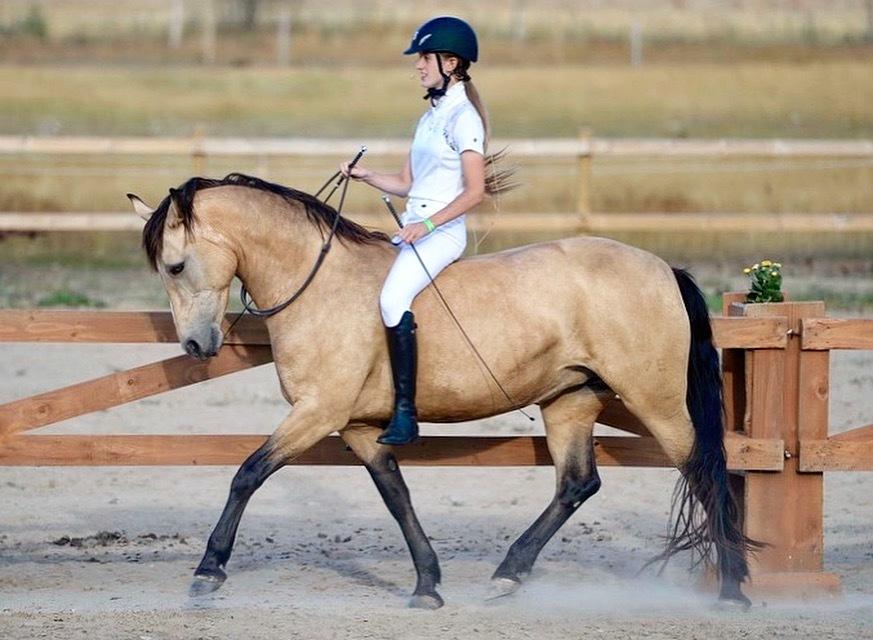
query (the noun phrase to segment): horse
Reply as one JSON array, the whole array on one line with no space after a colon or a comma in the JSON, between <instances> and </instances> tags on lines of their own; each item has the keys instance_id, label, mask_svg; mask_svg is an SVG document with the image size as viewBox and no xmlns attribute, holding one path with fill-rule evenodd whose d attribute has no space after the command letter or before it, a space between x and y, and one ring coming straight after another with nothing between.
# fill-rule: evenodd
<instances>
[{"instance_id":1,"label":"horse","mask_svg":"<svg viewBox=\"0 0 873 640\"><path fill-rule=\"evenodd\" d=\"M515 592L548 540L601 485L593 449L593 426L603 407L617 395L648 429L681 473L674 499L675 520L660 560L686 549L710 560L714 548L722 602L750 606L740 584L748 577L747 553L756 544L742 534L737 506L729 488L724 445L720 372L706 304L692 277L650 253L606 238L572 237L459 260L437 276L438 286L494 376L488 377L429 286L412 306L419 328L418 410L421 421L443 423L484 418L533 404L540 407L556 476L555 494L540 516L510 547L491 578L499 595ZM222 586L240 520L248 500L269 476L333 432L337 432L364 465L405 538L418 577L409 606L432 609L444 605L437 588L441 580L439 561L416 515L392 448L375 441L391 415L393 395L386 339L378 304L380 289L397 251L385 234L367 230L307 193L234 172L222 179L190 178L153 209L133 194L128 194L135 212L144 219L143 248L169 295L176 330L185 352L202 360L216 355L222 344L222 325L232 280L238 276L260 309L286 300L319 258L327 230L335 229L336 237L316 276L295 302L266 321L282 393L292 408L265 443L247 458L233 477L227 501L194 574L190 595L204 595Z\"/></svg>"}]
</instances>

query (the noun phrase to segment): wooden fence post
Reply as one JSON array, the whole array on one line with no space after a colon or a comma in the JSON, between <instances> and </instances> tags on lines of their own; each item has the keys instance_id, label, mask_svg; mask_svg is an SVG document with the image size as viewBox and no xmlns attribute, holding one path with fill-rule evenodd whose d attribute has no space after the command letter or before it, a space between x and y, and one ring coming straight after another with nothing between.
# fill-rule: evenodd
<instances>
[{"instance_id":1,"label":"wooden fence post","mask_svg":"<svg viewBox=\"0 0 873 640\"><path fill-rule=\"evenodd\" d=\"M193 175L198 176L204 176L206 169L206 153L204 147L205 132L202 125L198 125L195 129L193 136L191 153L192 161L192 167Z\"/></svg>"},{"instance_id":2,"label":"wooden fence post","mask_svg":"<svg viewBox=\"0 0 873 640\"><path fill-rule=\"evenodd\" d=\"M798 458L800 439L825 439L828 431L828 352L802 352L801 347L801 321L805 318L824 317L825 310L823 302L787 302L771 304L731 304L729 314L757 318L783 316L788 319L789 337L786 349L747 350L743 364L745 407L742 424L746 435L752 438L782 438L785 444L785 466L781 473L749 471L734 486L741 489L745 531L748 536L769 545L750 557L751 592L759 597L782 594L803 597L840 592L840 581L836 575L823 572L823 473L799 473ZM730 357L726 363L731 380L728 388L735 399L743 395L735 388L738 383L737 361ZM729 427L738 425L737 406L732 406Z\"/></svg>"},{"instance_id":3,"label":"wooden fence post","mask_svg":"<svg viewBox=\"0 0 873 640\"><path fill-rule=\"evenodd\" d=\"M745 435L744 423L746 399L745 351L741 349L722 349L722 367L723 399L725 414L725 431ZM730 486L737 501L737 505L741 514L745 514L745 472L731 472L730 477ZM723 296L722 314L729 317L733 303L744 303L746 294L742 292L725 292Z\"/></svg>"},{"instance_id":4,"label":"wooden fence post","mask_svg":"<svg viewBox=\"0 0 873 640\"><path fill-rule=\"evenodd\" d=\"M213 64L216 60L216 54L217 30L214 0L203 0L203 5L201 17L202 23L201 43L202 53L202 61L206 64Z\"/></svg>"},{"instance_id":5,"label":"wooden fence post","mask_svg":"<svg viewBox=\"0 0 873 640\"><path fill-rule=\"evenodd\" d=\"M577 209L579 217L580 230L585 233L591 229L592 197L592 188L591 184L592 170L592 132L590 128L581 128L579 136L582 147L578 157L578 205Z\"/></svg>"},{"instance_id":6,"label":"wooden fence post","mask_svg":"<svg viewBox=\"0 0 873 640\"><path fill-rule=\"evenodd\" d=\"M278 19L277 38L277 64L283 67L289 65L290 59L291 35L291 14L289 8L283 6L280 10Z\"/></svg>"}]
</instances>

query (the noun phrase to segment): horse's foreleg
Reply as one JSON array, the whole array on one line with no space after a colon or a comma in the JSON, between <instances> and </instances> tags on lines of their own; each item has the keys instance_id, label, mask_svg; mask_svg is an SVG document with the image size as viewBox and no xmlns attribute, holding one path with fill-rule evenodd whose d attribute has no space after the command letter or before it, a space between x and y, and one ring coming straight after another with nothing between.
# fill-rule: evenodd
<instances>
[{"instance_id":1,"label":"horse's foreleg","mask_svg":"<svg viewBox=\"0 0 873 640\"><path fill-rule=\"evenodd\" d=\"M240 521L245 508L251 496L271 474L280 468L283 464L269 457L270 448L269 441L254 452L241 466L233 478L227 502L217 524L210 535L205 553L195 573L195 578L190 587L190 596L196 596L206 594L219 588L226 578L224 568L230 557Z\"/></svg>"},{"instance_id":2,"label":"horse's foreleg","mask_svg":"<svg viewBox=\"0 0 873 640\"><path fill-rule=\"evenodd\" d=\"M247 503L253 494L269 476L295 457L338 428L336 422L301 408L295 408L266 443L257 449L241 466L234 477L225 507L209 538L204 555L197 569L189 592L191 596L203 595L219 588L226 579L225 567L230 557L240 521Z\"/></svg>"},{"instance_id":3,"label":"horse's foreleg","mask_svg":"<svg viewBox=\"0 0 873 640\"><path fill-rule=\"evenodd\" d=\"M492 577L498 596L514 592L521 585L521 577L530 572L537 557L546 544L579 507L586 500L597 492L601 484L596 469L593 447L593 429L594 423L603 406L602 400L593 392L587 389L566 393L541 407L546 429L548 447L556 468L557 487L552 501L539 517L511 546L505 558Z\"/></svg>"},{"instance_id":4,"label":"horse's foreleg","mask_svg":"<svg viewBox=\"0 0 873 640\"><path fill-rule=\"evenodd\" d=\"M390 513L399 524L411 554L417 574L417 582L409 607L434 609L443 606L443 600L436 590L436 586L440 583L441 577L438 559L417 518L410 500L409 493L397 463L389 447L379 445L375 440L383 430L377 428L361 426L352 426L343 431L341 435L364 464L371 476Z\"/></svg>"}]
</instances>

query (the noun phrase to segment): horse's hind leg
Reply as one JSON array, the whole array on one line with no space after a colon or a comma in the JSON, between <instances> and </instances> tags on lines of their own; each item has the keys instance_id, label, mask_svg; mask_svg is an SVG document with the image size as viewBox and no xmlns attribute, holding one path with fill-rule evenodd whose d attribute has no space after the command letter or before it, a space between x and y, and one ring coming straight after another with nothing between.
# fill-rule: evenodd
<instances>
[{"instance_id":1,"label":"horse's hind leg","mask_svg":"<svg viewBox=\"0 0 873 640\"><path fill-rule=\"evenodd\" d=\"M695 428L683 401L666 395L651 394L646 402L638 393L633 399L623 396L628 408L640 418L682 474L679 489L674 495L674 508L678 514L664 552L653 561L665 561L679 550L690 549L704 557L708 556L710 545L715 548L721 582L719 599L749 607L751 601L742 593L741 584L748 574L746 548L752 543L743 536L736 504L730 491L720 423L709 430L704 426ZM695 516L701 509L705 515L705 523Z\"/></svg>"},{"instance_id":2,"label":"horse's hind leg","mask_svg":"<svg viewBox=\"0 0 873 640\"><path fill-rule=\"evenodd\" d=\"M378 428L354 425L344 430L341 435L366 467L391 514L399 524L410 551L417 574L417 583L409 606L417 608L435 609L443 606L443 600L435 589L441 579L440 569L437 557L415 514L408 491L397 463L389 447L379 445L375 440L383 431Z\"/></svg>"},{"instance_id":3,"label":"horse's hind leg","mask_svg":"<svg viewBox=\"0 0 873 640\"><path fill-rule=\"evenodd\" d=\"M551 538L579 507L586 500L597 492L601 483L597 473L593 447L593 426L606 400L588 387L563 394L541 407L546 429L548 447L555 465L557 484L555 494L551 502L539 517L511 546L505 558L492 577L499 592L505 594L516 590L521 582L521 576L530 572L539 553Z\"/></svg>"}]
</instances>

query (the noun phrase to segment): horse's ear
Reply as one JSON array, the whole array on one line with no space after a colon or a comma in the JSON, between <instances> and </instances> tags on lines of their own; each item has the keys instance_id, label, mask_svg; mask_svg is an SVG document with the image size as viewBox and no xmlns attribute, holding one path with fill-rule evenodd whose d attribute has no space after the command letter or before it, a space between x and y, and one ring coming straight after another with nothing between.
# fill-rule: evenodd
<instances>
[{"instance_id":1,"label":"horse's ear","mask_svg":"<svg viewBox=\"0 0 873 640\"><path fill-rule=\"evenodd\" d=\"M177 207L176 198L177 190L173 188L169 189L170 200L166 220L166 226L169 228L175 228L181 224L182 220Z\"/></svg>"},{"instance_id":2,"label":"horse's ear","mask_svg":"<svg viewBox=\"0 0 873 640\"><path fill-rule=\"evenodd\" d=\"M154 210L150 207L141 199L136 195L132 193L128 193L126 194L130 201L136 214L145 221L149 220Z\"/></svg>"}]
</instances>

